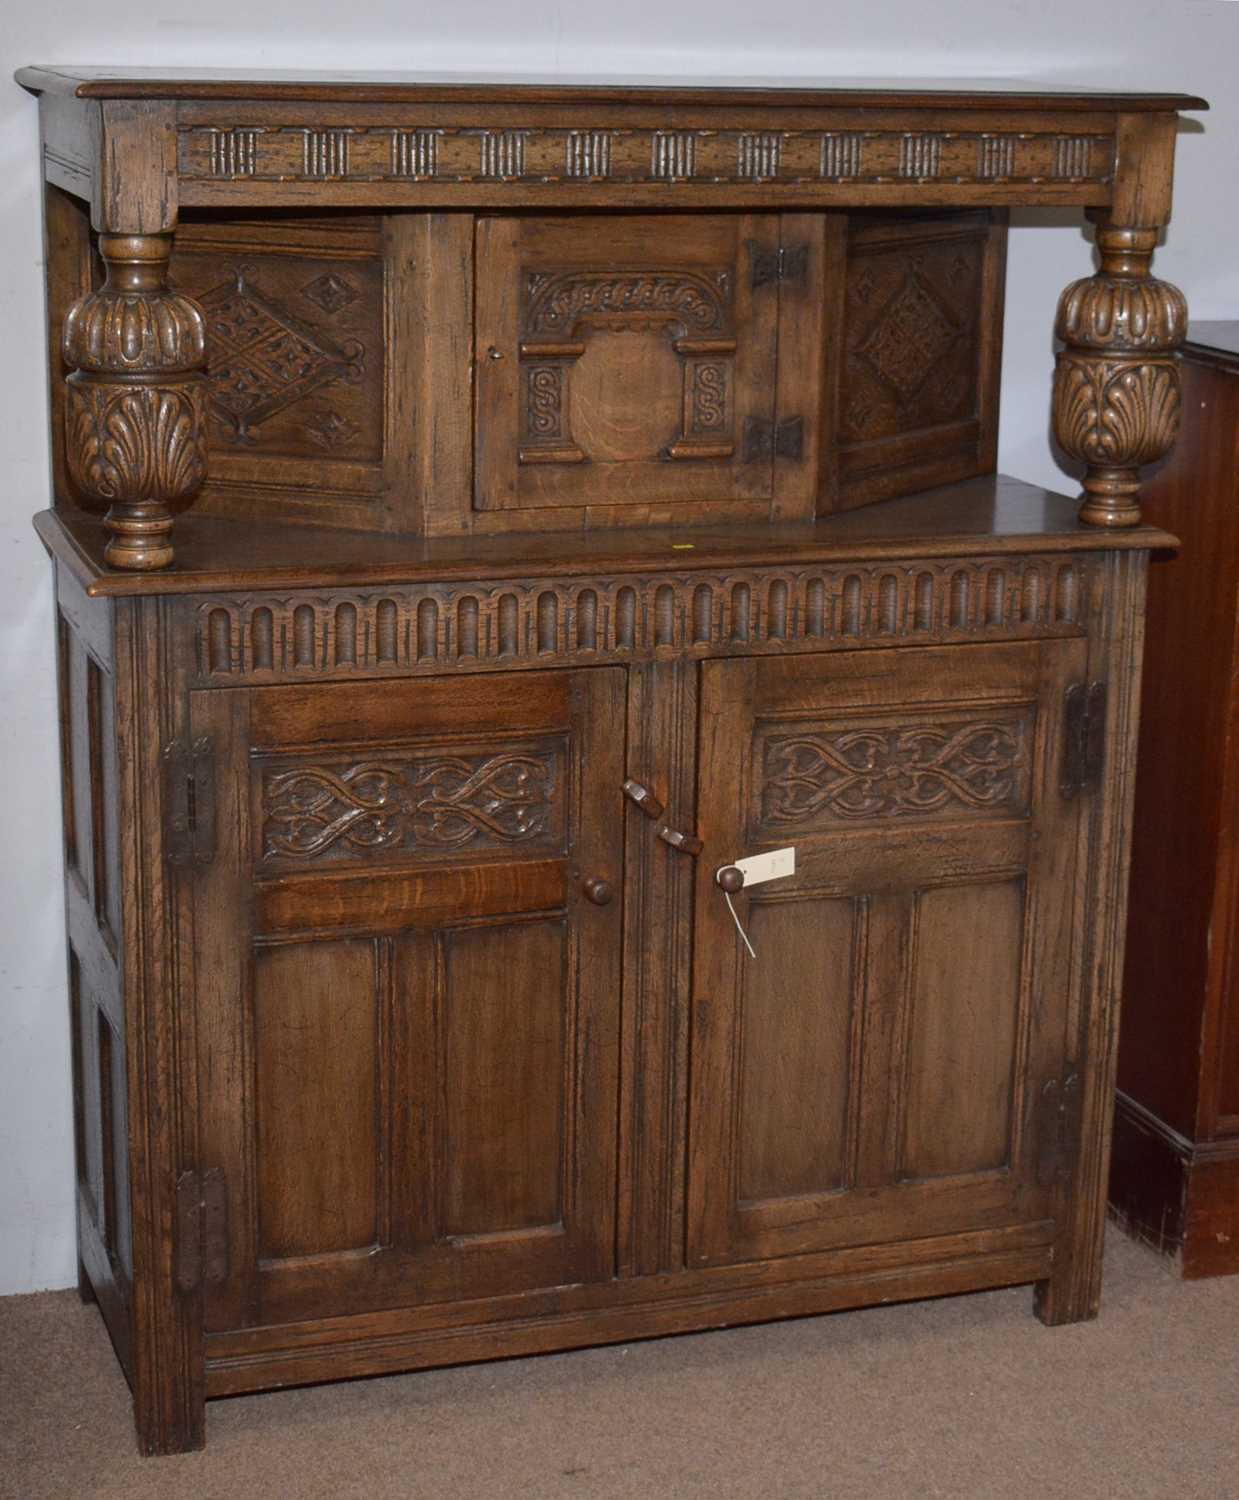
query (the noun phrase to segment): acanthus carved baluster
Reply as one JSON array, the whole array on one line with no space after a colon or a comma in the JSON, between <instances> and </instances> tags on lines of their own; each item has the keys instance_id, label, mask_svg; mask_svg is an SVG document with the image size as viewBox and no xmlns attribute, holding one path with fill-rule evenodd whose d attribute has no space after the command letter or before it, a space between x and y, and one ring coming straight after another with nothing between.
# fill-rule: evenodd
<instances>
[{"instance_id":1,"label":"acanthus carved baluster","mask_svg":"<svg viewBox=\"0 0 1239 1500\"><path fill-rule=\"evenodd\" d=\"M194 301L170 289L166 279L172 239L167 235L104 235L98 243L107 273L104 285L75 303L66 316L63 339L64 362L74 371L67 380L66 443L69 474L83 497L110 505L104 522L111 534L104 557L114 567L143 570L162 568L172 561L170 505L190 499L200 489L206 474L205 319Z\"/></svg>"},{"instance_id":2,"label":"acanthus carved baluster","mask_svg":"<svg viewBox=\"0 0 1239 1500\"><path fill-rule=\"evenodd\" d=\"M1155 229L1120 228L1101 222L1096 230L1101 262L1099 272L1068 287L1060 299L1055 333L1065 344L1057 359L1053 404L1054 434L1065 451L1086 464L1081 520L1094 525L1120 527L1139 523L1139 468L1167 454L1177 437L1182 410L1177 350L1186 335L1187 308L1179 289L1150 275L1148 270L1157 233Z\"/></svg>"}]
</instances>

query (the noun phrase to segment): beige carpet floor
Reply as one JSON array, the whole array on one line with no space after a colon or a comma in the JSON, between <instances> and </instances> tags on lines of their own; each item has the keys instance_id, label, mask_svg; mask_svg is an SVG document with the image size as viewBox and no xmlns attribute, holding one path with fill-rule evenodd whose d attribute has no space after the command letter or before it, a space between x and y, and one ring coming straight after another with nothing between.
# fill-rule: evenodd
<instances>
[{"instance_id":1,"label":"beige carpet floor","mask_svg":"<svg viewBox=\"0 0 1239 1500\"><path fill-rule=\"evenodd\" d=\"M1096 1323L1049 1331L1034 1320L1027 1288L543 1357L211 1402L205 1453L145 1461L136 1457L125 1387L97 1313L68 1291L0 1300L0 1494L7 1500L119 1496L126 1500L387 1500L449 1500L517 1496L541 1500L704 1498L708 1500L885 1500L890 1497L1028 1497L1037 1500L1235 1500L1239 1495L1239 1278L1184 1284L1162 1262L1110 1229L1103 1313Z\"/></svg>"}]
</instances>

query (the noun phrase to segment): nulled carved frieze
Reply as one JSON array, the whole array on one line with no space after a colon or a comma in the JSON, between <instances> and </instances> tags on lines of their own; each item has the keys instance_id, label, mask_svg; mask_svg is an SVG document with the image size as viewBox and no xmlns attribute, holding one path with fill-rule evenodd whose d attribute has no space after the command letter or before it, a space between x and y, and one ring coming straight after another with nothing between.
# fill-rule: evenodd
<instances>
[{"instance_id":1,"label":"nulled carved frieze","mask_svg":"<svg viewBox=\"0 0 1239 1500\"><path fill-rule=\"evenodd\" d=\"M738 570L463 585L431 585L368 591L211 599L193 606L200 680L219 683L453 671L580 662L630 661L681 655L760 654L911 642L972 641L1083 633L1091 565L1084 557L1050 558Z\"/></svg>"},{"instance_id":2,"label":"nulled carved frieze","mask_svg":"<svg viewBox=\"0 0 1239 1500\"><path fill-rule=\"evenodd\" d=\"M992 182L997 176L1012 183L1111 183L1114 174L1115 139L1112 134L1067 137L1047 131L995 134L969 130L920 133L896 129L759 131L740 129L550 127L517 122L508 128L461 125L354 126L315 130L301 126L183 126L179 138L179 172L186 181L320 180L323 176L354 181L420 180L446 184L546 182L587 179L597 183L646 184L850 181L878 183L925 179L948 183Z\"/></svg>"},{"instance_id":3,"label":"nulled carved frieze","mask_svg":"<svg viewBox=\"0 0 1239 1500\"><path fill-rule=\"evenodd\" d=\"M1032 710L964 720L952 716L913 725L865 724L768 735L761 742L760 819L769 828L807 831L834 823L965 814L1018 814L1027 808L1030 769L1029 746Z\"/></svg>"},{"instance_id":4,"label":"nulled carved frieze","mask_svg":"<svg viewBox=\"0 0 1239 1500\"><path fill-rule=\"evenodd\" d=\"M562 747L537 747L496 753L390 752L381 758L353 762L305 762L261 769L263 859L334 861L353 859L375 852L416 856L562 842Z\"/></svg>"}]
</instances>

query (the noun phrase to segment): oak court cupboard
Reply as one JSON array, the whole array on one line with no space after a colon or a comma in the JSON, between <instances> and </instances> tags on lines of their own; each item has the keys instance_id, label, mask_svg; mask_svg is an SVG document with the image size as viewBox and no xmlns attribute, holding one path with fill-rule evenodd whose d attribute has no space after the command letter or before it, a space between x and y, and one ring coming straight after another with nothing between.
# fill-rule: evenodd
<instances>
[{"instance_id":1,"label":"oak court cupboard","mask_svg":"<svg viewBox=\"0 0 1239 1500\"><path fill-rule=\"evenodd\" d=\"M1098 1302L1146 559L1172 539L1140 522L1137 471L1174 442L1184 301L1149 265L1170 205L1176 111L1204 107L1192 97L988 87L600 85L29 70L43 127L54 505L36 520L56 572L82 1294L96 1298L132 1387L141 1449L162 1454L202 1444L206 1397L1026 1282L1048 1324L1092 1317ZM1062 295L1053 406L1057 442L1084 465L1084 506L994 473L1007 209L1081 207L1095 223L1099 266Z\"/></svg>"}]
</instances>

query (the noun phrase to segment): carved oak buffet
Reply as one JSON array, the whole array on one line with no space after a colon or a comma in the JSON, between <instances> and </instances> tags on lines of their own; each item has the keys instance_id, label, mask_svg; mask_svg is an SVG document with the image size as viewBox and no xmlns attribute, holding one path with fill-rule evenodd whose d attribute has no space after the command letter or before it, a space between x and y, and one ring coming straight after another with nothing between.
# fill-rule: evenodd
<instances>
[{"instance_id":1,"label":"carved oak buffet","mask_svg":"<svg viewBox=\"0 0 1239 1500\"><path fill-rule=\"evenodd\" d=\"M25 70L43 114L55 506L37 521L57 568L82 1294L96 1297L133 1388L140 1444L154 1454L203 1442L204 1397L1028 1281L1051 1324L1097 1311L1146 556L1169 538L1139 523L1136 470L1174 442L1183 297L1148 271L1167 212L1179 96L927 89L613 86L131 75ZM1084 207L1096 223L1101 269L1063 294L1054 411L1058 441L1085 463L1085 506L993 475L1007 206ZM794 845L795 874L734 895L758 957L746 958L715 874L741 856Z\"/></svg>"}]
</instances>

